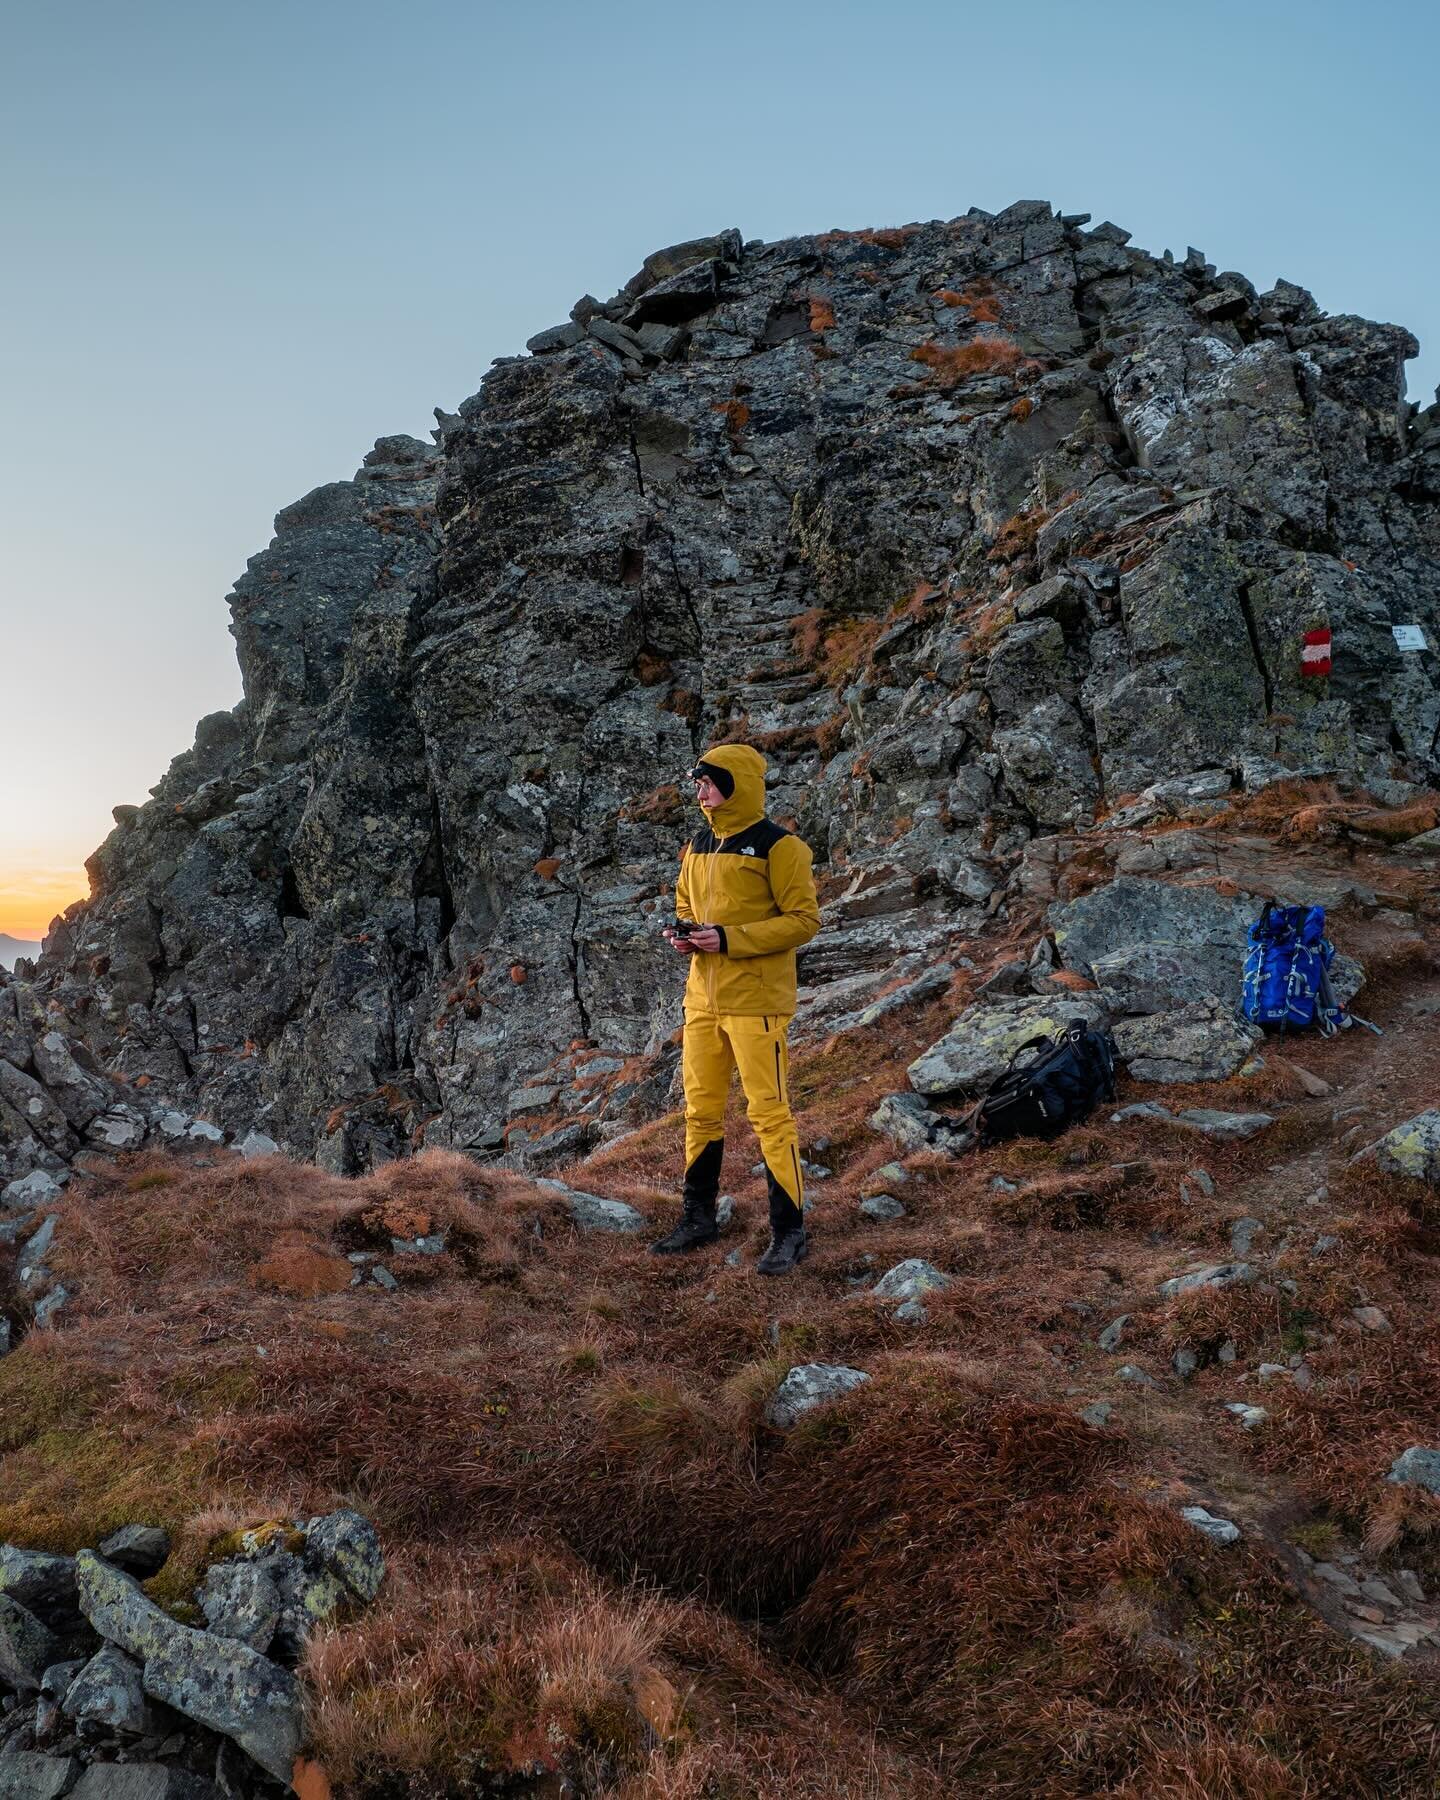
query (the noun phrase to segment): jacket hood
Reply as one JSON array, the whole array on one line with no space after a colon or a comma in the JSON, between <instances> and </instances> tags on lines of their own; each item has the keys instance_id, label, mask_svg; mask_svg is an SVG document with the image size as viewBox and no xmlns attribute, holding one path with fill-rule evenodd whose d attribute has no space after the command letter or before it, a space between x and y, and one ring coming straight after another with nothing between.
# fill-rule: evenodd
<instances>
[{"instance_id":1,"label":"jacket hood","mask_svg":"<svg viewBox=\"0 0 1440 1800\"><path fill-rule=\"evenodd\" d=\"M765 757L751 746L743 744L726 744L706 750L699 760L724 769L734 778L734 792L715 808L701 808L711 828L719 838L731 837L759 822L765 815L765 774L767 766Z\"/></svg>"}]
</instances>

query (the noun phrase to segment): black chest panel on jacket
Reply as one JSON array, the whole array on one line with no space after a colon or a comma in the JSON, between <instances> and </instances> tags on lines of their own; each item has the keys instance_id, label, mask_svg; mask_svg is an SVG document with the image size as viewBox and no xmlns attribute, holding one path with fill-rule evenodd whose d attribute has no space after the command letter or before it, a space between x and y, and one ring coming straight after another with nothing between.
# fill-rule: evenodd
<instances>
[{"instance_id":1,"label":"black chest panel on jacket","mask_svg":"<svg viewBox=\"0 0 1440 1800\"><path fill-rule=\"evenodd\" d=\"M766 860L776 842L792 834L766 817L742 832L721 841L707 825L694 835L690 845L691 854L712 854L737 855L758 860Z\"/></svg>"}]
</instances>

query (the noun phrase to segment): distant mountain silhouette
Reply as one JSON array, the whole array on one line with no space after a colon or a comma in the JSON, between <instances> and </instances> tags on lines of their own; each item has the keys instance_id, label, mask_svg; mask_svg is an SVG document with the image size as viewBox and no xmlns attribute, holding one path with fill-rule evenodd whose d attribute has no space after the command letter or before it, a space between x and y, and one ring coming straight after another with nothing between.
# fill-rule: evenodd
<instances>
[{"instance_id":1,"label":"distant mountain silhouette","mask_svg":"<svg viewBox=\"0 0 1440 1800\"><path fill-rule=\"evenodd\" d=\"M39 942L21 940L0 931L0 967L12 970L18 957L37 957L41 947Z\"/></svg>"}]
</instances>

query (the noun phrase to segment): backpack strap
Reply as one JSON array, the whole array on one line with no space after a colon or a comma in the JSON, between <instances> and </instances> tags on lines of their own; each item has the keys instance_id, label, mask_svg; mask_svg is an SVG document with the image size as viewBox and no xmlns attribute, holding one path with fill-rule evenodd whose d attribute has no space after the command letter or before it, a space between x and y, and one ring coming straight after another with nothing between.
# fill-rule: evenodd
<instances>
[{"instance_id":1,"label":"backpack strap","mask_svg":"<svg viewBox=\"0 0 1440 1800\"><path fill-rule=\"evenodd\" d=\"M1026 1040L1016 1049L1005 1066L1000 1079L1012 1072L1016 1061L1025 1052L1038 1046L1047 1048L1052 1047L1055 1040L1047 1034L1038 1034Z\"/></svg>"},{"instance_id":2,"label":"backpack strap","mask_svg":"<svg viewBox=\"0 0 1440 1800\"><path fill-rule=\"evenodd\" d=\"M1339 1029L1348 1022L1344 1009L1336 999L1330 984L1328 969L1322 963L1318 987L1318 1003L1316 1009L1316 1019L1322 1034L1327 1037L1336 1035Z\"/></svg>"}]
</instances>

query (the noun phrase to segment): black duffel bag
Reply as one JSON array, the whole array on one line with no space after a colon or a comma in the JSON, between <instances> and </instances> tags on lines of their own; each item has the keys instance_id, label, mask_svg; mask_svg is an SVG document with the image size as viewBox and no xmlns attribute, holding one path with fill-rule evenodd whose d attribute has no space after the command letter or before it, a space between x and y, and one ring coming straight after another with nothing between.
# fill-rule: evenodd
<instances>
[{"instance_id":1,"label":"black duffel bag","mask_svg":"<svg viewBox=\"0 0 1440 1800\"><path fill-rule=\"evenodd\" d=\"M1020 1136L1053 1137L1087 1118L1098 1103L1115 1099L1115 1045L1107 1030L1094 1031L1078 1021L1053 1037L1039 1035L1017 1048L1003 1074L992 1084L973 1111L970 1122L981 1146Z\"/></svg>"}]
</instances>

